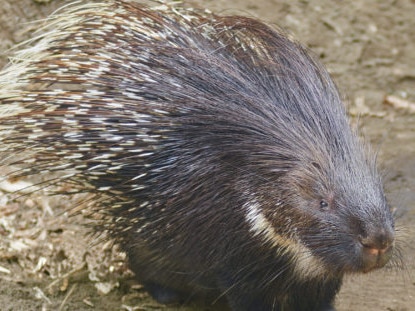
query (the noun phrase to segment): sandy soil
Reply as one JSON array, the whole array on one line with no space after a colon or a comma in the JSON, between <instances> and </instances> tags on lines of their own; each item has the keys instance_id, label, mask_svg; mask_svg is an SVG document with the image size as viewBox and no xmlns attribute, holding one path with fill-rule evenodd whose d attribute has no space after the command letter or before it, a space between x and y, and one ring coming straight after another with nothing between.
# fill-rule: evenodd
<instances>
[{"instance_id":1,"label":"sandy soil","mask_svg":"<svg viewBox=\"0 0 415 311\"><path fill-rule=\"evenodd\" d=\"M338 310L385 310L394 311L415 310L415 124L415 0L366 0L344 1L320 0L267 0L207 1L187 0L184 5L208 8L222 14L241 14L254 16L285 28L314 51L327 66L342 90L352 116L359 115L363 134L379 149L380 164L386 170L385 182L391 203L398 210L399 244L402 250L405 264L403 269L384 269L373 274L348 277L337 301ZM67 210L74 198L46 198L39 192L14 202L7 191L3 190L0 195L0 310L216 310L220 308L199 305L176 308L162 306L153 301L133 279L125 264L124 256L108 243L91 243L92 239L87 236L82 215L68 217ZM30 0L0 0L0 67L5 64L11 46L29 37L38 25L29 22L42 18L66 2L55 0L50 3L40 4Z\"/></svg>"}]
</instances>

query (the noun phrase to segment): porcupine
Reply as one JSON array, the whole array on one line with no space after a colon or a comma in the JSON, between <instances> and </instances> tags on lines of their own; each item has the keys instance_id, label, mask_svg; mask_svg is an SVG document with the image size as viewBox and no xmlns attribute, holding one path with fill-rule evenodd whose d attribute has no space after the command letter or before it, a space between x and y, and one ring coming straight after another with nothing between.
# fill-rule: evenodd
<instances>
[{"instance_id":1,"label":"porcupine","mask_svg":"<svg viewBox=\"0 0 415 311\"><path fill-rule=\"evenodd\" d=\"M96 210L103 217L94 230L105 231L126 252L131 269L152 295L161 302L180 301L190 295L225 296L232 310L333 310L334 300L345 274L367 272L384 266L394 254L394 222L374 159L362 144L350 125L338 91L328 73L306 49L282 32L252 18L237 16L219 16L212 13L161 4L150 8L133 1L111 1L71 6L48 21L47 33L34 40L33 47L25 50L2 73L0 83L1 108L0 133L2 151L16 156L8 165L20 167L11 176L54 175L44 184L53 185L68 182L99 197Z\"/></svg>"}]
</instances>

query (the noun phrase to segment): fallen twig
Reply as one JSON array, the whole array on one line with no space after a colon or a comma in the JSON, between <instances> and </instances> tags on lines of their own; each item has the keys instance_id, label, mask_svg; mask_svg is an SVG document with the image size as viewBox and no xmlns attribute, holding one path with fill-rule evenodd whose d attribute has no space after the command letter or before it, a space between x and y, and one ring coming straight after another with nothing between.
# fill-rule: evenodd
<instances>
[{"instance_id":1,"label":"fallen twig","mask_svg":"<svg viewBox=\"0 0 415 311\"><path fill-rule=\"evenodd\" d=\"M387 95L384 99L384 103L398 109L402 109L406 110L411 113L415 113L415 103L401 98L396 96L391 95Z\"/></svg>"}]
</instances>

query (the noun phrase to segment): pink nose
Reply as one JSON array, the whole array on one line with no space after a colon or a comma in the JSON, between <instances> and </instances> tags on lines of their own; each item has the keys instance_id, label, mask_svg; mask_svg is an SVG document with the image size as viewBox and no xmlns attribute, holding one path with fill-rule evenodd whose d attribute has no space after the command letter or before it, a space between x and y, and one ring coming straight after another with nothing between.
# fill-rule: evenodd
<instances>
[{"instance_id":1,"label":"pink nose","mask_svg":"<svg viewBox=\"0 0 415 311\"><path fill-rule=\"evenodd\" d=\"M383 250L388 249L392 244L393 246L394 238L394 233L393 231L385 230L380 230L379 232L373 233L369 233L365 236L359 236L359 240L362 245L366 248L372 249Z\"/></svg>"},{"instance_id":2,"label":"pink nose","mask_svg":"<svg viewBox=\"0 0 415 311\"><path fill-rule=\"evenodd\" d=\"M368 255L373 256L378 256L383 254L389 249L387 248L382 249L370 248L366 248L364 251L368 253Z\"/></svg>"},{"instance_id":3,"label":"pink nose","mask_svg":"<svg viewBox=\"0 0 415 311\"><path fill-rule=\"evenodd\" d=\"M362 246L362 271L367 272L379 268L383 267L390 259L392 253L394 241L394 234L385 231L380 233L370 235L366 237L360 237L359 240Z\"/></svg>"}]
</instances>

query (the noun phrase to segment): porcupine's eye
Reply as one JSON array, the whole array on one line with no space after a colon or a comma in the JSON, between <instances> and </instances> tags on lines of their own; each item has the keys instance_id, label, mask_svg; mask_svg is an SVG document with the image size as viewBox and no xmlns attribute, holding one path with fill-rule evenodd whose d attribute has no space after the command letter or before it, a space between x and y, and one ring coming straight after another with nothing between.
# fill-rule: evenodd
<instances>
[{"instance_id":1,"label":"porcupine's eye","mask_svg":"<svg viewBox=\"0 0 415 311\"><path fill-rule=\"evenodd\" d=\"M323 200L321 200L319 204L321 209L321 210L325 211L329 209L329 205L327 201Z\"/></svg>"},{"instance_id":2,"label":"porcupine's eye","mask_svg":"<svg viewBox=\"0 0 415 311\"><path fill-rule=\"evenodd\" d=\"M321 168L320 164L317 163L317 162L313 162L310 164L319 170L321 170Z\"/></svg>"}]
</instances>

